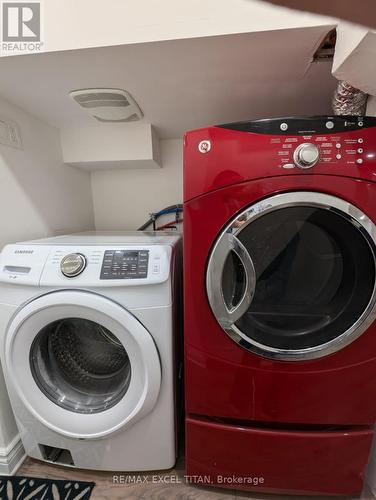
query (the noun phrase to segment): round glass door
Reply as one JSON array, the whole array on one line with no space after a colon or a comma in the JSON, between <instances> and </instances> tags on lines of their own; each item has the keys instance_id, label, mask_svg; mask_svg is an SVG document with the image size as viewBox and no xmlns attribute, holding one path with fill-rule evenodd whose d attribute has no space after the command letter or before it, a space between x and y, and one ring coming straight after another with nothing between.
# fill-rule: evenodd
<instances>
[{"instance_id":1,"label":"round glass door","mask_svg":"<svg viewBox=\"0 0 376 500\"><path fill-rule=\"evenodd\" d=\"M337 198L319 193L299 192L274 196L248 208L231 223L217 241L209 260L207 278L207 288L210 305L222 328L240 345L263 356L284 360L296 360L316 358L335 352L357 338L367 327L374 318L375 306L375 244L371 235L376 235L376 228L370 220L355 207Z\"/></svg>"},{"instance_id":2,"label":"round glass door","mask_svg":"<svg viewBox=\"0 0 376 500\"><path fill-rule=\"evenodd\" d=\"M59 434L75 438L96 439L106 436L135 423L155 407L161 387L161 364L157 347L151 334L139 320L123 307L110 299L94 293L78 290L64 290L45 294L22 306L16 313L8 327L5 338L5 370L13 392L24 407L23 415L30 413L43 424Z\"/></svg>"},{"instance_id":3,"label":"round glass door","mask_svg":"<svg viewBox=\"0 0 376 500\"><path fill-rule=\"evenodd\" d=\"M79 318L65 318L53 322L42 328L33 342L30 352L31 372L40 390L53 402L61 407L77 413L94 413L106 410L118 403L125 394L129 386L131 378L131 364L127 353L124 347L116 336L103 326L90 320Z\"/></svg>"}]
</instances>

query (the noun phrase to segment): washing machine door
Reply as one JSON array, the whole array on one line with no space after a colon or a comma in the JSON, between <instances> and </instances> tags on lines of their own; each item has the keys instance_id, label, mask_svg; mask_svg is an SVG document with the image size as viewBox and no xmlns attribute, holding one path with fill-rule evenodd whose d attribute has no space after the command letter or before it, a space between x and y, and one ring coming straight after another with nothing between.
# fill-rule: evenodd
<instances>
[{"instance_id":1,"label":"washing machine door","mask_svg":"<svg viewBox=\"0 0 376 500\"><path fill-rule=\"evenodd\" d=\"M228 224L215 243L208 261L206 285L209 302L216 319L227 334L241 346L264 357L281 360L296 361L317 358L336 352L360 336L375 318L375 254L376 227L368 217L354 206L339 198L324 194L309 192L293 192L270 197L247 208Z\"/></svg>"},{"instance_id":2,"label":"washing machine door","mask_svg":"<svg viewBox=\"0 0 376 500\"><path fill-rule=\"evenodd\" d=\"M135 317L115 302L94 293L79 291L59 291L44 295L30 302L17 312L6 331L5 358L8 377L18 396L30 412L41 422L57 433L72 437L87 438L96 438L108 435L133 424L153 409L159 393L161 381L161 368L158 352L151 335Z\"/></svg>"}]
</instances>

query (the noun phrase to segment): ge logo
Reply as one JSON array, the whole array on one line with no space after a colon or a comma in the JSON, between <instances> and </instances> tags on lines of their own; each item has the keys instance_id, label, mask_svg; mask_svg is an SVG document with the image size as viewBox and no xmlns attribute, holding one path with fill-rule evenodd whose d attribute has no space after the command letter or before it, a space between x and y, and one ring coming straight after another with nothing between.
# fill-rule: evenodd
<instances>
[{"instance_id":1,"label":"ge logo","mask_svg":"<svg viewBox=\"0 0 376 500\"><path fill-rule=\"evenodd\" d=\"M211 149L211 142L208 140L204 140L200 142L198 146L198 150L202 153L208 153Z\"/></svg>"}]
</instances>

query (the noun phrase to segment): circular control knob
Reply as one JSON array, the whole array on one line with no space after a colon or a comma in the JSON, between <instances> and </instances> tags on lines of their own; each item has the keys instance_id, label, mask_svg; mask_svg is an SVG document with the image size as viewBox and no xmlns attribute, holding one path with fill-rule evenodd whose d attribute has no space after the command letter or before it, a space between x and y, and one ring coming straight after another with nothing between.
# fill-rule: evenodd
<instances>
[{"instance_id":1,"label":"circular control knob","mask_svg":"<svg viewBox=\"0 0 376 500\"><path fill-rule=\"evenodd\" d=\"M66 277L70 278L75 277L82 273L85 268L87 264L86 258L83 254L77 253L72 253L67 255L61 260L60 267L61 271Z\"/></svg>"},{"instance_id":2,"label":"circular control knob","mask_svg":"<svg viewBox=\"0 0 376 500\"><path fill-rule=\"evenodd\" d=\"M313 144L309 143L303 143L295 150L294 155L294 162L299 168L306 169L313 167L319 160L319 150L317 146Z\"/></svg>"}]
</instances>

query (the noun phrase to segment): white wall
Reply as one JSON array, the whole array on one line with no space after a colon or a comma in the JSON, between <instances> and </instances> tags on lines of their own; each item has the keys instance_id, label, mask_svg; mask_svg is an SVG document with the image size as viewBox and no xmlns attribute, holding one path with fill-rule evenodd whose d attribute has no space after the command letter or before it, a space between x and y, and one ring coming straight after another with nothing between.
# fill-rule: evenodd
<instances>
[{"instance_id":1,"label":"white wall","mask_svg":"<svg viewBox=\"0 0 376 500\"><path fill-rule=\"evenodd\" d=\"M23 143L23 151L0 145L0 247L10 242L56 234L93 228L94 224L92 199L89 174L63 164L61 156L59 131L45 124L18 108L0 99L0 115L16 121L19 126ZM0 456L7 449L18 433L12 414L2 372L0 368Z\"/></svg>"},{"instance_id":2,"label":"white wall","mask_svg":"<svg viewBox=\"0 0 376 500\"><path fill-rule=\"evenodd\" d=\"M128 170L113 170L92 172L92 184L96 230L129 230L136 229L144 223L149 217L149 213L153 212L172 204L182 202L182 139L160 140L162 164L162 169Z\"/></svg>"},{"instance_id":3,"label":"white wall","mask_svg":"<svg viewBox=\"0 0 376 500\"><path fill-rule=\"evenodd\" d=\"M7 102L0 100L0 115L14 120L19 124L23 145L23 151L0 145L0 184L1 188L0 199L0 247L7 243L29 238L36 238L49 235L76 231L93 228L93 210L90 186L90 177L87 173L62 163L59 131L47 125Z\"/></svg>"}]
</instances>

